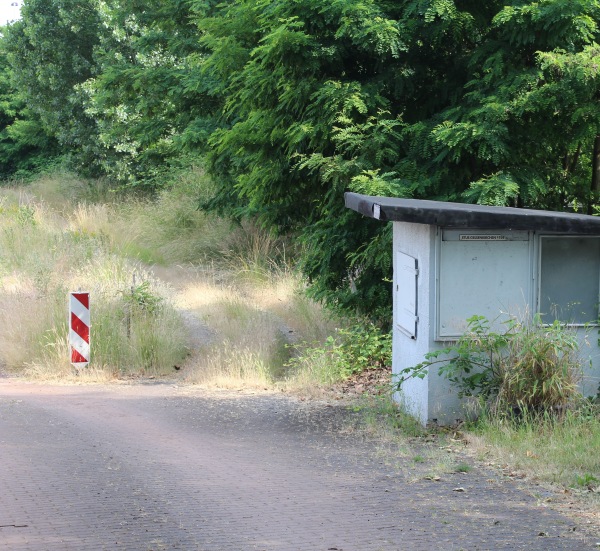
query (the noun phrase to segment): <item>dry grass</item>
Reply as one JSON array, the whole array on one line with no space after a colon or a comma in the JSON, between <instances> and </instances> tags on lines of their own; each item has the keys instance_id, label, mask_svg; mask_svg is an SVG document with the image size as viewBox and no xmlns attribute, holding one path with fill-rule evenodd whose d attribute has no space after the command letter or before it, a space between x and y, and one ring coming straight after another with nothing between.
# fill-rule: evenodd
<instances>
[{"instance_id":1,"label":"dry grass","mask_svg":"<svg viewBox=\"0 0 600 551\"><path fill-rule=\"evenodd\" d=\"M108 237L115 230L113 225L115 221L110 208L108 204L100 204L78 203L68 215L69 229L72 232L95 237L104 236Z\"/></svg>"},{"instance_id":2,"label":"dry grass","mask_svg":"<svg viewBox=\"0 0 600 551\"><path fill-rule=\"evenodd\" d=\"M91 180L80 178L69 172L59 172L41 175L34 181L25 186L19 185L12 189L24 190L34 198L36 202L42 202L44 206L55 212L65 215L71 212L72 206L81 203L99 203L114 204L122 199L122 195L110 187L109 183L104 180Z\"/></svg>"},{"instance_id":3,"label":"dry grass","mask_svg":"<svg viewBox=\"0 0 600 551\"><path fill-rule=\"evenodd\" d=\"M222 258L230 249L235 236L231 223L227 220L201 211L197 206L211 194L210 182L202 170L198 169L184 174L172 185L164 189L154 198L129 198L121 204L118 210L116 231L111 232L111 237L124 254L150 264L170 265L174 264L205 263L211 260ZM119 226L127 227L130 231L121 232Z\"/></svg>"},{"instance_id":4,"label":"dry grass","mask_svg":"<svg viewBox=\"0 0 600 551\"><path fill-rule=\"evenodd\" d=\"M281 274L266 281L252 285L245 281L199 274L196 278L184 285L178 299L178 305L192 312L210 328L213 338L188 365L186 380L193 383L228 388L238 388L244 386L255 388L273 388L283 377L290 350L287 345L297 338L311 338L319 331L324 331L325 316L321 316L318 323L311 324L310 320L316 318L317 306L308 309L304 304L305 299L300 297L296 277ZM299 309L310 312L312 317L308 319Z\"/></svg>"},{"instance_id":5,"label":"dry grass","mask_svg":"<svg viewBox=\"0 0 600 551\"><path fill-rule=\"evenodd\" d=\"M323 337L333 330L333 323L320 307L305 297L298 277L289 269L275 269L258 279L249 278L238 271L229 271L221 264L210 263L196 268L179 266L170 268L155 266L152 271L175 290L173 298L178 308L202 322L204 328L195 328L201 339L192 345L198 350L189 358L183 371L187 382L207 386L226 388L272 388L285 386L286 364L292 349L287 345L298 340L312 340Z\"/></svg>"},{"instance_id":6,"label":"dry grass","mask_svg":"<svg viewBox=\"0 0 600 551\"><path fill-rule=\"evenodd\" d=\"M15 276L5 276L0 283L0 351L0 356L3 366L11 371L23 365L31 359L30 340L30 335L43 333L44 325L44 305L38 300L32 283Z\"/></svg>"},{"instance_id":7,"label":"dry grass","mask_svg":"<svg viewBox=\"0 0 600 551\"><path fill-rule=\"evenodd\" d=\"M187 382L203 386L227 389L273 389L273 381L269 367L265 362L270 360L268 350L240 345L236 345L226 340L200 350L200 354L192 364L186 378Z\"/></svg>"},{"instance_id":8,"label":"dry grass","mask_svg":"<svg viewBox=\"0 0 600 551\"><path fill-rule=\"evenodd\" d=\"M302 280L287 266L286 244L249 223L234 228L229 222L198 211L198 202L210 193L208 181L201 171L192 171L176 184L160 193L155 199L118 196L101 183L91 183L67 175L47 176L24 189L2 188L0 207L11 212L10 221L2 220L4 265L8 265L0 295L13 317L15 298L10 296L11 277L28 284L17 292L30 294L30 311L39 310L34 323L24 319L13 325L33 323L15 335L8 321L1 320L0 339L11 343L11 357L1 361L34 377L68 379L71 375L63 336L65 307L56 297L65 295L68 288L89 290L96 296L93 347L100 380L126 372L165 373L182 362L158 360L152 354L131 352L160 347L171 358L186 345L182 319L197 318L197 324L188 324L188 347L202 351L190 355L183 371L188 382L229 388L254 387L314 388L329 379L322 374L328 365L309 365L304 373L295 372L295 378L285 378L285 364L291 352L288 343L321 341L334 331L334 324L321 307L305 297ZM145 270L124 259L130 257L154 265L153 273L141 276L153 280L153 291L184 313L182 317L161 315L160 323L172 337L159 342L146 342L142 329L125 341L111 331L112 327L123 331L125 311L122 298L131 284L133 272ZM170 282L171 290L159 284L158 278ZM208 327L198 335L198 324Z\"/></svg>"},{"instance_id":9,"label":"dry grass","mask_svg":"<svg viewBox=\"0 0 600 551\"><path fill-rule=\"evenodd\" d=\"M85 376L107 381L118 373L162 373L173 369L173 364L180 361L185 351L184 333L181 321L170 305L159 281L153 281L148 291L160 298L161 306L151 313L131 306L130 294L132 273L138 272L138 278L149 280L149 274L114 253L106 236L112 225L110 209L104 205L77 204L67 211L68 201L63 200L62 213L52 209L46 201L36 199L28 187L27 192L3 187L0 191L0 339L0 363L5 369L34 378L58 380L72 376L67 343L67 309L68 291L80 289L90 291L92 298L92 366Z\"/></svg>"}]
</instances>

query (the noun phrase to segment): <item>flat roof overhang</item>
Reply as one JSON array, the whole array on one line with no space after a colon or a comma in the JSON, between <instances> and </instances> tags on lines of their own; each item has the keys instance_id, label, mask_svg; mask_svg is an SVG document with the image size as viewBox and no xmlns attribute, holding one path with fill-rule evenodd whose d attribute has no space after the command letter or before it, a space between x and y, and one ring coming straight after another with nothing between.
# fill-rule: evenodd
<instances>
[{"instance_id":1,"label":"flat roof overhang","mask_svg":"<svg viewBox=\"0 0 600 551\"><path fill-rule=\"evenodd\" d=\"M398 221L432 225L441 227L458 229L517 230L542 231L582 235L600 235L600 217L571 213L491 206L424 200L371 196L348 192L345 195L345 206L365 216L383 221Z\"/></svg>"}]
</instances>

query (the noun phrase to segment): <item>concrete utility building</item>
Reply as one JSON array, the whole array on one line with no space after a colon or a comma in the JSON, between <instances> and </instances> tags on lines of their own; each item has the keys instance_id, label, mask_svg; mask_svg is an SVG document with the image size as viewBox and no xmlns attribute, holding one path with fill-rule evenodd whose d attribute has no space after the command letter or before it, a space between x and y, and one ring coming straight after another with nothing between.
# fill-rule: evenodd
<instances>
[{"instance_id":1,"label":"concrete utility building","mask_svg":"<svg viewBox=\"0 0 600 551\"><path fill-rule=\"evenodd\" d=\"M600 217L567 213L372 196L345 193L346 206L365 216L393 224L393 373L421 363L426 353L443 348L465 332L468 317L482 314L500 328L509 315L539 312L551 324L556 318L575 328L580 339L582 356L592 361L584 364L584 377L581 384L584 395L596 395L600 380L600 357L598 328L600 285ZM432 370L424 379L413 378L403 384L403 398L411 412L422 422L452 423L464 416L459 399L447 381Z\"/></svg>"}]
</instances>

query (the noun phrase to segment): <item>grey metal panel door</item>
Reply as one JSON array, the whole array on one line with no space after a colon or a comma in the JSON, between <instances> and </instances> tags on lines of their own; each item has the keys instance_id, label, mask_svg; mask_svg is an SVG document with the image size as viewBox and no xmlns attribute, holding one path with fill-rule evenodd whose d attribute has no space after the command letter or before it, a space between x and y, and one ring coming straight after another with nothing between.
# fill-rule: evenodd
<instances>
[{"instance_id":1,"label":"grey metal panel door","mask_svg":"<svg viewBox=\"0 0 600 551\"><path fill-rule=\"evenodd\" d=\"M402 252L396 252L395 279L395 295L394 299L395 321L396 326L405 334L411 338L416 340L418 319L417 313L418 307L418 297L417 293L418 285L418 260Z\"/></svg>"},{"instance_id":2,"label":"grey metal panel door","mask_svg":"<svg viewBox=\"0 0 600 551\"><path fill-rule=\"evenodd\" d=\"M474 315L483 315L494 323L495 328L502 329L502 322L510 315L524 314L530 302L531 282L531 254L528 232L484 232L450 231L446 230L441 241L438 281L438 312L437 337L442 339L460 336L467 328L466 320Z\"/></svg>"}]
</instances>

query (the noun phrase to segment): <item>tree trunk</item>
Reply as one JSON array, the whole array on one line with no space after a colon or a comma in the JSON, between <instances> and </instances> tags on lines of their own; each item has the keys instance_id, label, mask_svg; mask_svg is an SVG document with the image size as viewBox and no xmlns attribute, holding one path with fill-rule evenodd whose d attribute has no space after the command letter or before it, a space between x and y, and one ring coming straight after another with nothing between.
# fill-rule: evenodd
<instances>
[{"instance_id":1,"label":"tree trunk","mask_svg":"<svg viewBox=\"0 0 600 551\"><path fill-rule=\"evenodd\" d=\"M594 142L592 158L592 181L591 185L592 197L592 204L597 202L600 195L600 135L596 135ZM590 203L590 211L592 210Z\"/></svg>"},{"instance_id":2,"label":"tree trunk","mask_svg":"<svg viewBox=\"0 0 600 551\"><path fill-rule=\"evenodd\" d=\"M579 143L571 164L570 167L571 172L574 172L578 162L581 152L582 147L581 143Z\"/></svg>"},{"instance_id":3,"label":"tree trunk","mask_svg":"<svg viewBox=\"0 0 600 551\"><path fill-rule=\"evenodd\" d=\"M592 191L596 193L600 192L600 134L595 137L594 143L592 159Z\"/></svg>"}]
</instances>

